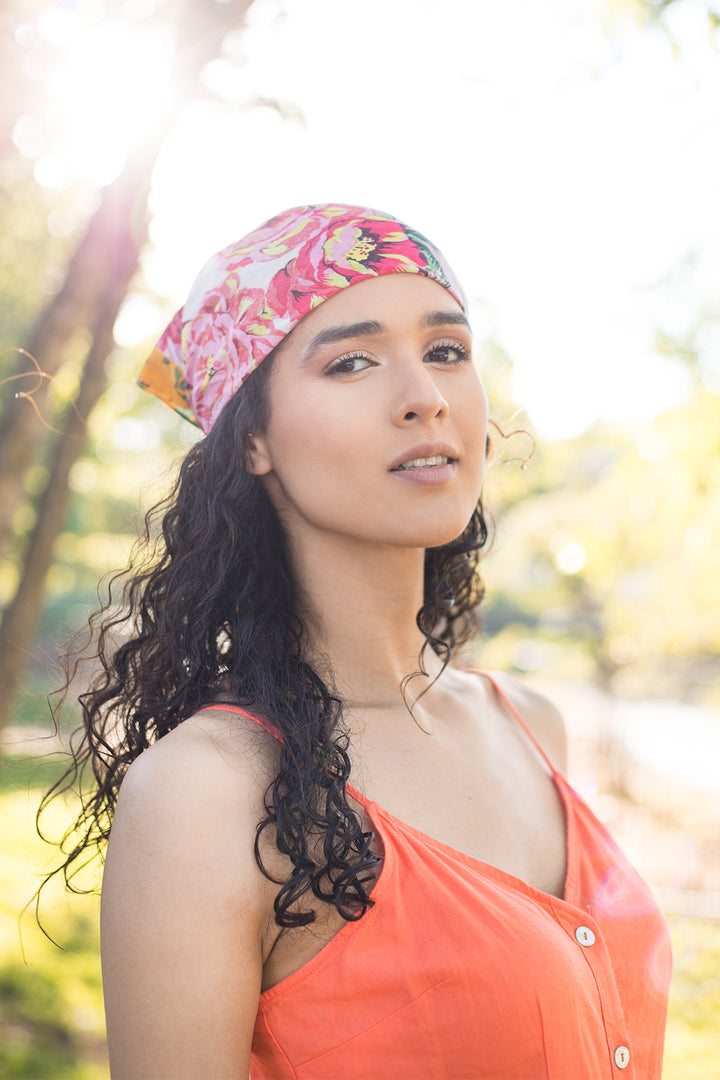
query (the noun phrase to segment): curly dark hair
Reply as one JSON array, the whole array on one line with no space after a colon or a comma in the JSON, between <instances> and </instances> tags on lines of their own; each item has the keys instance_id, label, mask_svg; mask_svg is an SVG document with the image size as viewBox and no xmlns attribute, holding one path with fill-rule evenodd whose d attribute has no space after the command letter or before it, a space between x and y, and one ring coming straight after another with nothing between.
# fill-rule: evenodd
<instances>
[{"instance_id":1,"label":"curly dark hair","mask_svg":"<svg viewBox=\"0 0 720 1080\"><path fill-rule=\"evenodd\" d=\"M71 741L72 763L64 776L42 799L39 816L52 798L74 786L80 789L81 811L60 846L66 860L56 868L70 889L81 891L72 879L107 840L121 783L129 765L140 753L204 706L225 703L250 709L277 729L277 773L265 793L266 816L257 826L255 857L262 872L280 886L275 902L275 921L284 928L312 923L316 912L297 909L298 900L310 892L319 900L331 903L346 920L357 920L367 911L378 860L346 791L351 766L341 698L304 657L305 627L296 612L295 586L282 527L261 481L246 468L247 435L265 431L274 354L270 354L228 403L210 434L190 448L171 494L146 514L144 531L127 570L111 579L107 601L90 621L94 655L100 660L101 672L79 699L83 723ZM452 648L468 639L477 626L477 608L484 591L476 569L488 533L480 502L462 534L445 546L426 550L424 600L416 621L426 640L418 660L422 671L425 648L432 648L447 664ZM293 868L287 881L277 881L263 866L259 841L266 829L274 829L278 849L289 857ZM120 606L113 601L113 587L123 583ZM67 691L71 681L71 663L66 659Z\"/></svg>"}]
</instances>

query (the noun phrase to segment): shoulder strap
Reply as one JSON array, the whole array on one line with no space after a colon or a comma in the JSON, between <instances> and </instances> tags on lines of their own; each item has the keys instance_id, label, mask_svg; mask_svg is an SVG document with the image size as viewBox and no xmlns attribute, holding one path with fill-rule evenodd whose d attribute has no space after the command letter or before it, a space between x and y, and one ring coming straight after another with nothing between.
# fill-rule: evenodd
<instances>
[{"instance_id":1,"label":"shoulder strap","mask_svg":"<svg viewBox=\"0 0 720 1080\"><path fill-rule=\"evenodd\" d=\"M281 734L275 726L257 714L240 707L224 703L219 703L203 706L197 710L198 713L212 710L229 712L243 716L252 721L262 728L280 742L284 741Z\"/></svg>"},{"instance_id":2,"label":"shoulder strap","mask_svg":"<svg viewBox=\"0 0 720 1080\"><path fill-rule=\"evenodd\" d=\"M495 677L487 671L477 669L477 673L483 676L489 681L498 697L503 701L507 708L518 722L529 739L549 768L552 775L557 775L557 770L545 751L524 720L515 706L501 687Z\"/></svg>"},{"instance_id":3,"label":"shoulder strap","mask_svg":"<svg viewBox=\"0 0 720 1080\"><path fill-rule=\"evenodd\" d=\"M547 765L552 775L556 775L557 771L549 757L528 726L515 706L501 687L495 677L485 670L475 669L477 674L484 677L489 681L498 697L503 701L510 713L514 716L531 742ZM280 742L282 742L282 736L275 726L257 714L243 708L224 703L219 703L201 707L197 712L215 710L231 712L245 717L255 723Z\"/></svg>"}]
</instances>

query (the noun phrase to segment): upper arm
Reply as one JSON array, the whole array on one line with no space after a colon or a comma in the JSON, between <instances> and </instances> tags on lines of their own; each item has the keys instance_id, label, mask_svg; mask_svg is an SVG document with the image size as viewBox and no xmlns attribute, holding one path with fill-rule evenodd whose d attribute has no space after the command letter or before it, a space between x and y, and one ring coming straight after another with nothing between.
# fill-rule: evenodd
<instances>
[{"instance_id":1,"label":"upper arm","mask_svg":"<svg viewBox=\"0 0 720 1080\"><path fill-rule=\"evenodd\" d=\"M103 974L112 1080L247 1077L252 1036L261 987L263 934L272 902L252 854L255 828L260 812L257 781L229 763L202 732L194 732L173 740L174 732L136 760L123 782L108 848L103 884L101 927Z\"/></svg>"}]
</instances>

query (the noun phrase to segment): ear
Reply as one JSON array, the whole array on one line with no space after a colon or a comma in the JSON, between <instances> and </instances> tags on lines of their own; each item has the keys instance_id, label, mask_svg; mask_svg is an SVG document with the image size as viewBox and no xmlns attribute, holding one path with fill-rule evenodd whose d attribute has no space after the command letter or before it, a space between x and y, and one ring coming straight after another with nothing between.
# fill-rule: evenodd
<instances>
[{"instance_id":1,"label":"ear","mask_svg":"<svg viewBox=\"0 0 720 1080\"><path fill-rule=\"evenodd\" d=\"M263 476L272 471L272 463L268 445L265 436L252 433L248 433L245 442L245 459L247 472L257 476Z\"/></svg>"}]
</instances>

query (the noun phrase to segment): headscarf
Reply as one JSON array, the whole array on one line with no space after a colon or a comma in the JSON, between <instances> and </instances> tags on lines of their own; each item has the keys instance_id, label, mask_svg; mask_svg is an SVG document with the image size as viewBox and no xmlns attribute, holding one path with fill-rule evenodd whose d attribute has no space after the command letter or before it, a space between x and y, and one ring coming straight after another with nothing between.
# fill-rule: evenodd
<instances>
[{"instance_id":1,"label":"headscarf","mask_svg":"<svg viewBox=\"0 0 720 1080\"><path fill-rule=\"evenodd\" d=\"M442 254L424 236L393 217L375 210L341 204L323 204L295 207L277 215L240 240L224 248L209 260L193 284L188 298L164 332L140 373L139 384L208 433L224 407L249 375L307 313L340 290L373 277L397 273L419 273L443 285L466 311L466 302L462 289Z\"/></svg>"}]
</instances>

